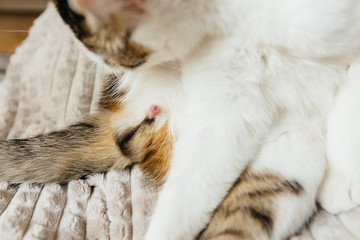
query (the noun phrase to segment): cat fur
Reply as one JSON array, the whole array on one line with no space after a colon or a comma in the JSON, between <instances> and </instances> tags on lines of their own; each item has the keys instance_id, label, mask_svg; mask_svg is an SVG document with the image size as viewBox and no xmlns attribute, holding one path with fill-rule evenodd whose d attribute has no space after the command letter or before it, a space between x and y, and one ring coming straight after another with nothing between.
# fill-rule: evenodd
<instances>
[{"instance_id":1,"label":"cat fur","mask_svg":"<svg viewBox=\"0 0 360 240\"><path fill-rule=\"evenodd\" d=\"M340 154L333 154L330 161L326 161L326 152L343 143L331 135L332 121L338 115L334 101L340 84L358 76L350 71L358 60L360 52L360 2L356 0L308 0L296 1L274 0L266 2L257 0L201 0L197 1L129 0L106 0L107 7L97 8L97 0L69 0L70 9L65 1L55 1L64 20L95 59L108 65L115 71L125 72L116 92L128 91L122 103L130 111L124 111L126 120L115 118L111 126L115 133L123 132L125 126L135 126L143 121L151 104L159 105L164 113L155 120L157 128L166 127L175 140L169 168L160 191L159 199L150 223L145 239L194 239L208 223L209 228L201 233L211 238L235 237L239 239L284 239L296 231L313 215L317 195L327 166L330 170L334 161L345 161ZM249 223L251 233L240 228L234 232L230 225L216 230L210 219L221 219L222 213L233 191L229 191L241 173L240 184L235 186L245 199L238 202L240 210L239 224ZM331 204L327 204L329 192L321 191L319 198L325 207L331 205L332 211L341 210L336 198ZM328 171L324 185L338 186L341 182L331 180L332 171ZM351 179L357 179L360 167L354 150L355 169ZM243 193L247 191L261 193L255 202L249 203L252 194ZM356 192L353 188L359 189L359 183L345 186L347 191ZM328 120L330 141L327 146ZM350 207L359 203L355 198ZM258 179L264 179L257 185ZM339 123L346 121L340 118Z\"/></svg>"}]
</instances>

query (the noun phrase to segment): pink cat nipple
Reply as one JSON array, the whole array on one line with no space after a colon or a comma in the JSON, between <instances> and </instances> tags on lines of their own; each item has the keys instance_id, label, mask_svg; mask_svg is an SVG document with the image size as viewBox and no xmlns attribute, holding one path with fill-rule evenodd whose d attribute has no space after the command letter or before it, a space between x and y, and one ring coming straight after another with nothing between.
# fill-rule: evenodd
<instances>
[{"instance_id":1,"label":"pink cat nipple","mask_svg":"<svg viewBox=\"0 0 360 240\"><path fill-rule=\"evenodd\" d=\"M152 119L156 117L156 116L160 114L160 107L156 105L151 105L147 115L147 119Z\"/></svg>"}]
</instances>

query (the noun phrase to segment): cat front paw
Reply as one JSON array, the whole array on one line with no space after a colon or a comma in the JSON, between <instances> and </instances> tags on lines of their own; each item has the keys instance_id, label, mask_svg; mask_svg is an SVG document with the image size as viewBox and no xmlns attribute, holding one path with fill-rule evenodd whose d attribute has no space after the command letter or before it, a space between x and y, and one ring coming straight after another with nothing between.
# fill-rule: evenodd
<instances>
[{"instance_id":1,"label":"cat front paw","mask_svg":"<svg viewBox=\"0 0 360 240\"><path fill-rule=\"evenodd\" d=\"M349 171L329 171L318 194L318 199L322 207L327 211L333 214L337 214L341 212L350 210L354 208L360 204L360 171L353 170Z\"/></svg>"}]
</instances>

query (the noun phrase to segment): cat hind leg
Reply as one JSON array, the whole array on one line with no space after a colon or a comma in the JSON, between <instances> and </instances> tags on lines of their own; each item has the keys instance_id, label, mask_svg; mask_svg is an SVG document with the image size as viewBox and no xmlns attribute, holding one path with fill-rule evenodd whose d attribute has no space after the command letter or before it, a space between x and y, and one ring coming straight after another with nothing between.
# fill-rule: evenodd
<instances>
[{"instance_id":1,"label":"cat hind leg","mask_svg":"<svg viewBox=\"0 0 360 240\"><path fill-rule=\"evenodd\" d=\"M309 219L313 214L316 208L315 203L316 193L321 181L325 168L324 148L321 140L315 140L306 131L298 130L293 130L271 136L272 140L266 142L257 159L240 177L224 200L216 210L208 226L200 235L199 239L254 239L258 240L267 239L285 239L298 231Z\"/></svg>"}]
</instances>

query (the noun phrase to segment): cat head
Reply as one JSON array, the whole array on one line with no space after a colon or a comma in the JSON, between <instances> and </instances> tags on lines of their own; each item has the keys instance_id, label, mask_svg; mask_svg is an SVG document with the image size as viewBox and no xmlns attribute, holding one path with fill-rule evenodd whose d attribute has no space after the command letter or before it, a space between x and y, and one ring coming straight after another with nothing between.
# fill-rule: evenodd
<instances>
[{"instance_id":1,"label":"cat head","mask_svg":"<svg viewBox=\"0 0 360 240\"><path fill-rule=\"evenodd\" d=\"M166 61L182 58L193 50L206 35L206 31L201 22L199 11L203 8L189 0L177 1L179 0L135 0L53 0L62 18L70 27L76 36L83 44L89 50L94 53L99 57L108 65L112 67L120 66L131 69L138 67L146 63L152 65Z\"/></svg>"},{"instance_id":2,"label":"cat head","mask_svg":"<svg viewBox=\"0 0 360 240\"><path fill-rule=\"evenodd\" d=\"M92 52L110 66L115 67L121 66L130 69L155 65L166 61L181 60L215 38L235 36L236 44L241 47L273 46L280 49L286 49L299 56L328 58L336 55L337 59L345 54L356 56L360 48L358 39L360 26L358 19L360 8L359 0L348 0L344 1L332 0L299 1L275 0L269 1L249 0L53 0L61 16L73 31L78 39Z\"/></svg>"}]
</instances>

